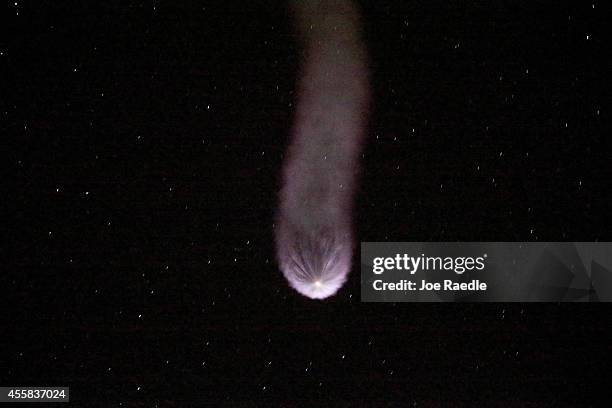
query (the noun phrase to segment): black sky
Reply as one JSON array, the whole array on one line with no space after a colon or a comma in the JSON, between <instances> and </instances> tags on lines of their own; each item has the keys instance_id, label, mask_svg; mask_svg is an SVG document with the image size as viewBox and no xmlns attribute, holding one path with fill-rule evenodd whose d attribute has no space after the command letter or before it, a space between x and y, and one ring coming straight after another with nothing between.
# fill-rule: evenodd
<instances>
[{"instance_id":1,"label":"black sky","mask_svg":"<svg viewBox=\"0 0 612 408\"><path fill-rule=\"evenodd\" d=\"M309 301L290 290L275 265L272 232L281 165L291 126L301 55L285 2L67 2L24 2L3 4L5 34L0 39L0 123L6 167L4 254L0 286L5 294L0 323L0 385L69 385L75 406L131 406L308 405L381 405L389 399L401 406L461 405L470 399L486 406L597 406L609 382L611 310L607 305L539 304L368 304L359 302L359 271L355 269L339 295L324 301ZM355 218L359 241L610 241L610 192L608 107L609 45L603 34L607 21L602 2L431 1L397 2L362 2L364 39L369 49L373 102Z\"/></svg>"}]
</instances>

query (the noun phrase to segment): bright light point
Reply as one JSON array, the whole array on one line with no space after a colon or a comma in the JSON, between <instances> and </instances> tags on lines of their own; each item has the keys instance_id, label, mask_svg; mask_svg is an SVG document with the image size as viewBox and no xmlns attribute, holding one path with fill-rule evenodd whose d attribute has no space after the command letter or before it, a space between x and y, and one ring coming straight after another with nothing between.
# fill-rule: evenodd
<instances>
[{"instance_id":1,"label":"bright light point","mask_svg":"<svg viewBox=\"0 0 612 408\"><path fill-rule=\"evenodd\" d=\"M281 270L291 286L302 295L312 299L323 299L334 295L344 284L351 266L352 247L349 233L322 233L311 235L303 232L283 228L282 223L280 230L290 235L281 235L277 236L279 248L279 265Z\"/></svg>"}]
</instances>

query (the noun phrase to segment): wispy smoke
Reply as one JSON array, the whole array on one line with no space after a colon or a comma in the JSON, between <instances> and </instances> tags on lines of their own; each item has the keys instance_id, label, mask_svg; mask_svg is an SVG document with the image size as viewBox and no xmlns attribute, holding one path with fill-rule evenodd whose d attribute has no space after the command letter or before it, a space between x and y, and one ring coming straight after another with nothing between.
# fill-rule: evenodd
<instances>
[{"instance_id":1,"label":"wispy smoke","mask_svg":"<svg viewBox=\"0 0 612 408\"><path fill-rule=\"evenodd\" d=\"M291 286L307 297L320 299L333 295L343 285L350 270L354 243L352 228L353 199L359 167L359 161L367 114L368 90L365 50L360 41L357 9L351 2L344 0L315 1L305 0L292 3L305 53L292 138L284 164L283 181L277 218L276 240L278 265Z\"/></svg>"}]
</instances>

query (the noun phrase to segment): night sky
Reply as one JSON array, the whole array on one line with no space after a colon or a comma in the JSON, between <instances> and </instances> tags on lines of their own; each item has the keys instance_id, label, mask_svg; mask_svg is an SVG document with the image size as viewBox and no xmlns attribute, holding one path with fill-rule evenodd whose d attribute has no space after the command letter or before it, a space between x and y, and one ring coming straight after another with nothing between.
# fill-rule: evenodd
<instances>
[{"instance_id":1,"label":"night sky","mask_svg":"<svg viewBox=\"0 0 612 408\"><path fill-rule=\"evenodd\" d=\"M610 387L612 309L604 304L361 304L358 266L336 296L322 301L309 300L290 289L276 266L273 232L283 158L290 135L303 56L286 2L120 1L4 1L0 45L0 127L5 160L2 262L0 282L0 385L70 385L72 406L95 407L280 406L381 405L394 400L396 406L482 405L487 406L599 406ZM437 1L360 1L370 64L372 104L354 217L358 241L610 241L610 194L609 101L610 47L603 34L609 20L601 2Z\"/></svg>"}]
</instances>

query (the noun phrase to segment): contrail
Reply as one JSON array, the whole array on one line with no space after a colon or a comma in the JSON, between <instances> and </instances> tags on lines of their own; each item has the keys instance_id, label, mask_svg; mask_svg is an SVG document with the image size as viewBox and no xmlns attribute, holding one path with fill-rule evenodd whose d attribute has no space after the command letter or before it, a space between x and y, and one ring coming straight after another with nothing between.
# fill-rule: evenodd
<instances>
[{"instance_id":1,"label":"contrail","mask_svg":"<svg viewBox=\"0 0 612 408\"><path fill-rule=\"evenodd\" d=\"M359 38L359 18L356 7L349 0L303 0L292 3L305 54L291 141L285 160L275 234L279 267L291 286L300 293L310 298L321 299L334 295L344 283L350 270L354 243L352 227L353 198L360 165L359 161L365 129L369 95L365 50Z\"/></svg>"}]
</instances>

